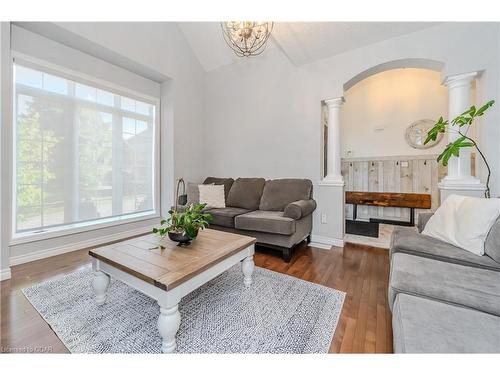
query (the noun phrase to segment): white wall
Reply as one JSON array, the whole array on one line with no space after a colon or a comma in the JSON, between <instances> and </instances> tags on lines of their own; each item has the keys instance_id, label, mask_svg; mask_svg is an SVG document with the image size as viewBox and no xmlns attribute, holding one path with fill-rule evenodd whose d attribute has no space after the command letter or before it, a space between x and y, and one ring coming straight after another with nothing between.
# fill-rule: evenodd
<instances>
[{"instance_id":1,"label":"white wall","mask_svg":"<svg viewBox=\"0 0 500 375\"><path fill-rule=\"evenodd\" d=\"M409 68L410 69L395 69L373 75L356 84L345 92L345 103L342 109L341 136L342 142L342 157L368 157L433 154L439 154L446 144L446 138L434 147L426 149L416 149L407 144L405 137L406 128L412 123L418 120L425 119L437 120L441 116L446 117L448 110L448 91L441 83L441 76L440 72L429 70Z\"/></svg>"},{"instance_id":2,"label":"white wall","mask_svg":"<svg viewBox=\"0 0 500 375\"><path fill-rule=\"evenodd\" d=\"M441 25L381 42L300 67L295 66L277 49L270 50L257 58L245 60L238 64L222 67L207 73L205 91L205 174L225 176L303 177L312 179L316 185L321 177L321 117L320 100L344 96L344 84L360 73L374 66L395 60L414 58L432 59L444 64L443 76L479 70L486 70L479 80L478 102L484 102L487 98L499 99L498 25L493 23L475 24L464 24L455 23ZM326 187L315 186L318 208L315 213L313 235L342 239L341 199L333 199ZM484 132L480 141L495 171L492 182L493 196L500 193L500 161L498 157L498 145L500 141L500 103L483 118ZM328 213L328 223L320 224L320 213Z\"/></svg>"},{"instance_id":3,"label":"white wall","mask_svg":"<svg viewBox=\"0 0 500 375\"><path fill-rule=\"evenodd\" d=\"M56 38L58 42L79 50L86 52L86 56L77 51L71 56L58 53L49 42L50 47L44 49L37 45L32 45L32 51L40 57L65 65L65 59L72 59L77 55L82 56L81 68L86 70L85 60L95 62L97 57L104 67L108 62L157 80L157 93L161 92L162 108L161 114L162 122L162 211L172 203L175 177L183 176L190 180L199 180L204 174L202 167L203 153L203 71L201 67L177 26L172 23L103 23L42 23L25 26L44 35ZM127 224L71 235L11 246L10 251L11 262L15 264L45 256L96 244L152 227L158 220L151 220L131 224ZM117 69L113 72L97 69L94 73L114 82L125 81L124 77L130 77L126 70ZM22 29L17 35L19 39L14 41L24 53L30 54L26 38L33 41L41 39ZM139 77L130 83L140 91L148 90ZM2 249L2 257L9 257L7 249ZM4 229L8 212L2 220ZM5 179L2 175L2 186Z\"/></svg>"}]
</instances>

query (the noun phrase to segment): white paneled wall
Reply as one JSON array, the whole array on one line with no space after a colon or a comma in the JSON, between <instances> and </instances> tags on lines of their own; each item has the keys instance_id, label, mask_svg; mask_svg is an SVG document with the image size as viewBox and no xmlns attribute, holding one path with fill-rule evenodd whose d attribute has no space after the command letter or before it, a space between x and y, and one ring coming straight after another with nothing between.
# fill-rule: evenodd
<instances>
[{"instance_id":1,"label":"white paneled wall","mask_svg":"<svg viewBox=\"0 0 500 375\"><path fill-rule=\"evenodd\" d=\"M439 204L439 194L437 185L446 173L446 168L436 162L437 155L428 155L414 156L375 157L371 158L348 158L342 159L342 174L344 178L346 191L389 192L418 193L432 194L432 207L430 211L435 211ZM403 208L358 206L358 219L378 218L407 221L409 217L409 210ZM346 218L352 218L352 205L346 205ZM417 213L427 210L416 210Z\"/></svg>"}]
</instances>

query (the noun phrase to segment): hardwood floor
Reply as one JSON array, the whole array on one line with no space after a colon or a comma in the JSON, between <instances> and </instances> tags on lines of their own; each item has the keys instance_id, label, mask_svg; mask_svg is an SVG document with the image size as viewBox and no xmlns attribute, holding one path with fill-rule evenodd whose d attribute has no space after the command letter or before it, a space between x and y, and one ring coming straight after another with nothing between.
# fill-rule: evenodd
<instances>
[{"instance_id":1,"label":"hardwood floor","mask_svg":"<svg viewBox=\"0 0 500 375\"><path fill-rule=\"evenodd\" d=\"M345 249L334 248L330 251L308 247L305 243L296 249L290 263L285 263L277 253L270 250L259 248L255 256L256 265L346 292L346 297L335 335L330 347L330 353L392 353L392 335L391 316L387 302L387 290L389 270L388 251L364 245L346 244ZM48 279L73 272L78 269L89 268L91 260L86 249L12 267L12 279L1 282L1 351L6 352L14 348L18 352L69 352L66 348L23 295L21 289Z\"/></svg>"}]
</instances>

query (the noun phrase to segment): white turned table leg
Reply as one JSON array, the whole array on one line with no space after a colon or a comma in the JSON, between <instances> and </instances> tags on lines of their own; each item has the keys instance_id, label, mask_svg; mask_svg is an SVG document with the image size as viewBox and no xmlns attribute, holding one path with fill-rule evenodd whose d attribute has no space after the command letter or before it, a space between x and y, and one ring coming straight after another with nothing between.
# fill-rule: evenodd
<instances>
[{"instance_id":1,"label":"white turned table leg","mask_svg":"<svg viewBox=\"0 0 500 375\"><path fill-rule=\"evenodd\" d=\"M107 291L110 281L110 276L101 271L97 270L98 271L94 271L93 287L95 294L95 300L98 305L101 305L105 303Z\"/></svg>"},{"instance_id":2,"label":"white turned table leg","mask_svg":"<svg viewBox=\"0 0 500 375\"><path fill-rule=\"evenodd\" d=\"M175 337L180 325L181 319L180 314L178 310L178 305L173 306L175 307L169 308L164 308L160 306L160 314L158 320L158 328L160 335L162 338L162 344L161 349L163 353L170 353L174 352L176 348L176 344Z\"/></svg>"},{"instance_id":3,"label":"white turned table leg","mask_svg":"<svg viewBox=\"0 0 500 375\"><path fill-rule=\"evenodd\" d=\"M252 275L255 267L253 259L253 255L245 258L242 262L242 271L244 275L244 283L246 286L250 286L252 282Z\"/></svg>"}]
</instances>

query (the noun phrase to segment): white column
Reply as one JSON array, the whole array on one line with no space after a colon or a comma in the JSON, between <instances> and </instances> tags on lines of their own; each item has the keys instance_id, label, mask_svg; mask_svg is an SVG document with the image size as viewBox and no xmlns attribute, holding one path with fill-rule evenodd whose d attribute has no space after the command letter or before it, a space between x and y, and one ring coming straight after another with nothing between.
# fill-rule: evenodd
<instances>
[{"instance_id":1,"label":"white column","mask_svg":"<svg viewBox=\"0 0 500 375\"><path fill-rule=\"evenodd\" d=\"M471 175L471 148L461 148L459 157L451 157L448 163L448 173L438 185L441 195L441 202L450 194L457 194L483 197L485 186L481 184L479 179ZM449 93L449 108L448 119L450 121L471 107L471 89L472 83L478 75L478 72L472 72L457 75L449 76L445 79L443 84L448 87ZM457 132L459 126L451 127L448 133L448 143L455 141L460 136ZM463 127L463 131L467 130Z\"/></svg>"},{"instance_id":2,"label":"white column","mask_svg":"<svg viewBox=\"0 0 500 375\"><path fill-rule=\"evenodd\" d=\"M342 97L324 100L328 107L328 132L327 136L328 140L327 155L327 176L322 180L320 184L327 185L339 185L343 186L344 182L341 173L341 156L340 121L341 107L344 102L344 98Z\"/></svg>"},{"instance_id":3,"label":"white column","mask_svg":"<svg viewBox=\"0 0 500 375\"><path fill-rule=\"evenodd\" d=\"M341 108L344 101L344 97L329 99L324 101L328 107L328 132L327 136L328 140L327 151L327 174L323 179L319 181L317 189L315 191L315 198L318 203L318 208L314 214L314 224L315 232L312 236L311 246L315 246L329 249L333 246L343 246L344 228L344 182L341 172L341 141L340 137L341 113Z\"/></svg>"}]
</instances>

